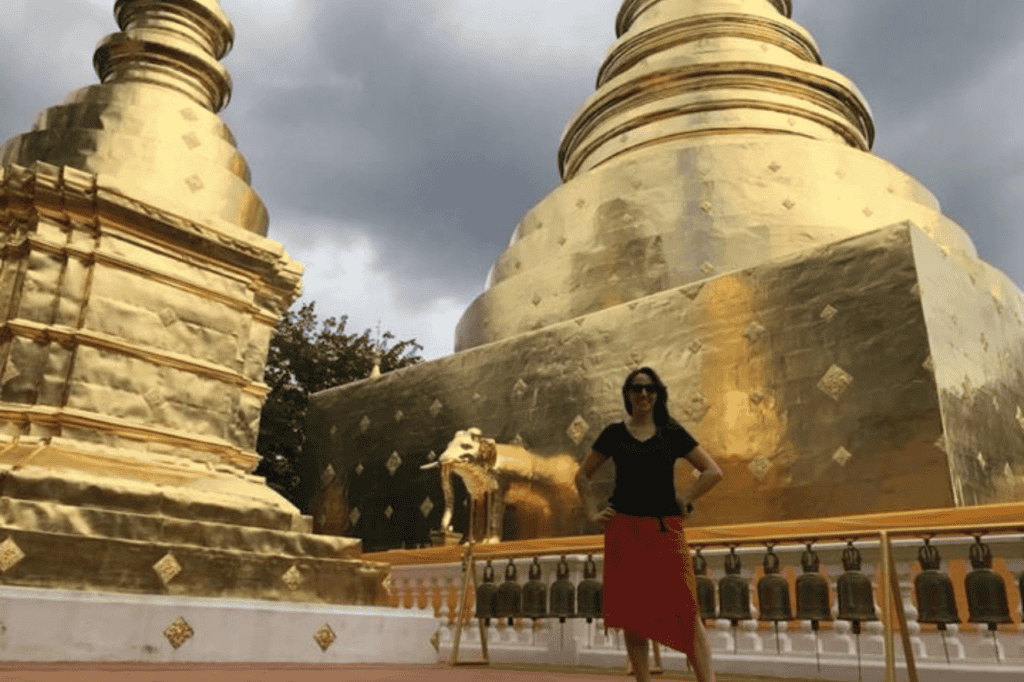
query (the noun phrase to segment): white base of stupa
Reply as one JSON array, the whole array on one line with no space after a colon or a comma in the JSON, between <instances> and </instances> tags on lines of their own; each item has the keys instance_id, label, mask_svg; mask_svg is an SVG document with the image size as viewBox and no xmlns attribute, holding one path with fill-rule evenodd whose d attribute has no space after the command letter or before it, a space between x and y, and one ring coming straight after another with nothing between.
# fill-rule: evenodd
<instances>
[{"instance_id":1,"label":"white base of stupa","mask_svg":"<svg viewBox=\"0 0 1024 682\"><path fill-rule=\"evenodd\" d=\"M434 616L391 608L88 592L0 586L0 660L32 662L86 662L93 661L217 663L437 663L438 656L430 641L438 626ZM327 625L335 637L325 651L314 637ZM180 617L187 625L172 626ZM190 636L175 639L176 631Z\"/></svg>"}]
</instances>

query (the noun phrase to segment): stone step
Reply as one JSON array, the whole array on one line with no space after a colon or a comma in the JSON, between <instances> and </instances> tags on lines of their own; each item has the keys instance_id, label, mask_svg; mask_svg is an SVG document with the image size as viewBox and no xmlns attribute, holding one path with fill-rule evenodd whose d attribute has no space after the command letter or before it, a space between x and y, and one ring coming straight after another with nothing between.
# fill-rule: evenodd
<instances>
[{"instance_id":1,"label":"stone step","mask_svg":"<svg viewBox=\"0 0 1024 682\"><path fill-rule=\"evenodd\" d=\"M137 542L149 542L245 552L254 554L298 558L343 559L359 559L362 553L360 539L221 523L211 521L177 518L151 513L137 513L86 506L75 506L53 502L0 497L0 527L68 536L100 537Z\"/></svg>"},{"instance_id":2,"label":"stone step","mask_svg":"<svg viewBox=\"0 0 1024 682\"><path fill-rule=\"evenodd\" d=\"M147 594L341 604L385 605L389 602L390 565L345 557L303 557L163 541L159 538L137 539L88 534L92 529L83 526L68 532L51 532L15 527L5 520L0 526L0 584L30 587Z\"/></svg>"}]
</instances>

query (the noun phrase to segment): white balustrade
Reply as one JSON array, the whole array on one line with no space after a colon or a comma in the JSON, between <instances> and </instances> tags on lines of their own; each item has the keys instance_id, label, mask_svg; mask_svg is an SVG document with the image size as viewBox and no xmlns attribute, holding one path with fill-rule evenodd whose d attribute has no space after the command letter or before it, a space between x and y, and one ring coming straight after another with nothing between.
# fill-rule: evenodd
<instances>
[{"instance_id":1,"label":"white balustrade","mask_svg":"<svg viewBox=\"0 0 1024 682\"><path fill-rule=\"evenodd\" d=\"M816 638L810 621L779 622L779 653L773 623L757 621L757 579L766 549L763 545L741 545L735 548L742 561L742 576L750 581L752 619L740 621L734 630L728 620L706 620L707 636L717 671L731 673L817 678L817 657L823 679L857 680L858 649L864 682L884 680L885 652L879 542L877 536L863 536L854 542L862 557L861 571L873 581L877 621L862 622L859 639L848 621L838 620L837 580L843 572L842 554L847 542L832 540L812 545L820 560L820 571L829 585L832 621L821 621ZM996 571L1009 571L1013 577L1007 591L1010 610L1017 622L998 626L995 640L985 624L968 623L969 614L962 603L958 608L962 624L948 624L944 636L933 624L919 624L913 576L920 572L916 557L922 541L916 538L896 538L891 541L899 591L907 620L907 628L919 678L939 682L971 678L975 682L1017 682L1024 678L1024 631L1017 577L1024 568L1024 535L988 535L981 538L991 549ZM492 662L571 664L624 668L626 659L624 640L617 628L606 632L600 617L588 625L583 618L567 619L563 629L557 618L522 619L509 627L504 619L492 619L486 633ZM450 594L463 586L459 563L439 565L395 566L392 571L400 608L432 608L437 601L439 661L450 658L456 614L449 604ZM971 569L968 557L973 536L938 536L929 541L941 553L941 571L952 577L956 594L965 595L964 577ZM795 578L802 573L800 559L805 545L786 544L773 547L795 598ZM724 575L725 546L707 546L702 550L715 591L717 612L719 582ZM460 658L474 659L480 656L480 641L476 618L470 618L463 628ZM560 555L540 556L541 580L550 588L555 579ZM662 666L667 670L686 670L685 655L662 646ZM587 555L566 555L572 584L579 585ZM898 630L894 642L899 679L907 679L903 646ZM514 559L520 586L527 582L532 557ZM507 559L493 560L496 584L503 583ZM603 556L594 554L599 581L603 575ZM477 576L481 580L484 561L478 559ZM791 599L795 619L796 599Z\"/></svg>"}]
</instances>

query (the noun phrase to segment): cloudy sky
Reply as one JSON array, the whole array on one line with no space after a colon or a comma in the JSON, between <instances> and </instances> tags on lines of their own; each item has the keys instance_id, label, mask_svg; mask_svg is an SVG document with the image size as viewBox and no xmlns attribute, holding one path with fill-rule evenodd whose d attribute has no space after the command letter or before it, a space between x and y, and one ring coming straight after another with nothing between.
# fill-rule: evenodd
<instances>
[{"instance_id":1,"label":"cloudy sky","mask_svg":"<svg viewBox=\"0 0 1024 682\"><path fill-rule=\"evenodd\" d=\"M234 99L224 113L252 167L254 184L271 213L270 235L306 266L304 300L315 300L320 317L348 315L350 331L381 326L401 339L417 338L427 359L449 354L457 317L481 291L487 273L522 214L557 185L556 148L567 119L593 88L597 70L613 38L618 0L220 0L238 30L235 50L224 60L235 81ZM877 130L874 152L924 182L940 200L945 213L970 232L982 257L1024 285L1024 3L1020 0L794 0L794 19L814 34L826 64L855 81L872 106ZM111 0L0 0L0 141L30 128L36 112L60 102L71 90L97 81L90 62L96 41L115 30Z\"/></svg>"}]
</instances>

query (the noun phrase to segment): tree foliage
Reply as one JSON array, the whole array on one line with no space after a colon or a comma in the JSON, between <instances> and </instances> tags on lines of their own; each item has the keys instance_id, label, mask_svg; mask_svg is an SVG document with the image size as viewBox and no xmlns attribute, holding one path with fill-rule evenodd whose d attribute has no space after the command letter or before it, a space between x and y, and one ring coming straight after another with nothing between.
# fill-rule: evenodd
<instances>
[{"instance_id":1,"label":"tree foliage","mask_svg":"<svg viewBox=\"0 0 1024 682\"><path fill-rule=\"evenodd\" d=\"M376 349L369 329L360 334L346 333L347 316L327 318L320 328L313 301L296 308L292 308L283 315L276 326L271 339L264 379L270 390L262 411L256 452L263 457L255 473L266 478L268 485L298 506L297 493L300 485L299 464L305 438L305 420L309 394L368 377L372 371ZM380 369L382 373L419 363L423 360L417 353L423 349L415 340L393 342L394 335L387 331L380 338Z\"/></svg>"}]
</instances>

